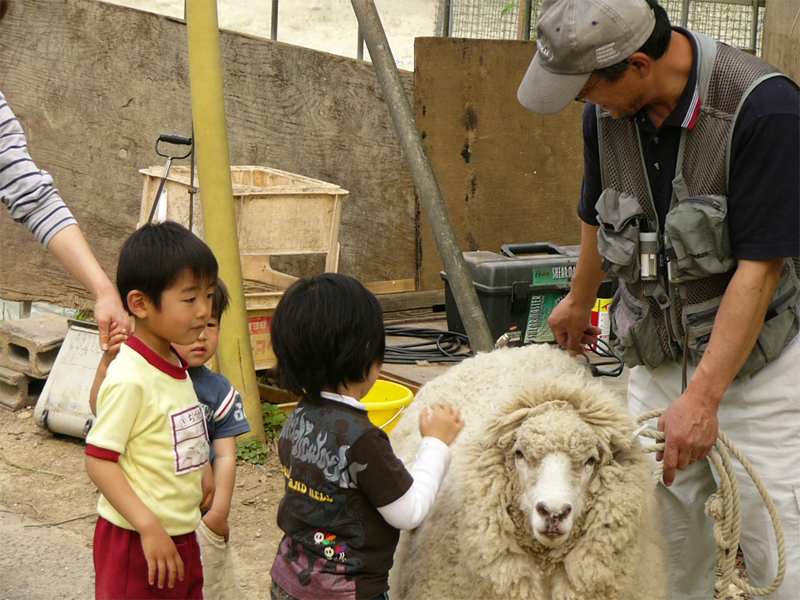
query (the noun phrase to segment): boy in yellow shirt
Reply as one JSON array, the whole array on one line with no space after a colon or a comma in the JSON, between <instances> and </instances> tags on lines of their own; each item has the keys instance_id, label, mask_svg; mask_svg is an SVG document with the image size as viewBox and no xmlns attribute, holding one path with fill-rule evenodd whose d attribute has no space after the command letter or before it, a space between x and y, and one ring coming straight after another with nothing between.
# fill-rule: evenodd
<instances>
[{"instance_id":1,"label":"boy in yellow shirt","mask_svg":"<svg viewBox=\"0 0 800 600\"><path fill-rule=\"evenodd\" d=\"M172 344L194 344L209 320L218 269L216 259L207 245L181 225L170 222L146 225L132 234L122 248L117 273L117 286L126 309L136 318L135 330L109 368L97 399L97 418L87 438L86 471L102 493L94 542L97 598L202 598L203 574L198 543L194 532L200 523L201 477L210 453L205 419L187 372L188 365L176 352Z\"/></svg>"}]
</instances>

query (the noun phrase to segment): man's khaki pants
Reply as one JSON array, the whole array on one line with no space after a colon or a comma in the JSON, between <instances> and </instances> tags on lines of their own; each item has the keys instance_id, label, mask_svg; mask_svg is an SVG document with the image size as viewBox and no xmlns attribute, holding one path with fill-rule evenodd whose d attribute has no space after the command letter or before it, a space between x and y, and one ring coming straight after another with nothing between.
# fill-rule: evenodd
<instances>
[{"instance_id":1,"label":"man's khaki pants","mask_svg":"<svg viewBox=\"0 0 800 600\"><path fill-rule=\"evenodd\" d=\"M734 380L723 399L718 412L719 427L749 460L770 494L781 520L787 553L786 575L780 589L766 598L793 600L800 598L800 341L796 337L777 359L750 377ZM717 490L716 475L707 459L678 472L673 486L658 485L658 496L664 512L666 532L670 547L670 582L672 600L711 600L714 596L716 545L713 535L713 520L704 515L705 500ZM741 493L741 545L745 558L750 585L764 588L774 580L778 563L774 532L770 517L754 484L736 459L732 457ZM666 409L681 393L681 367L670 364L653 370L635 366L631 371L628 393L628 406L634 417L654 409Z\"/></svg>"}]
</instances>

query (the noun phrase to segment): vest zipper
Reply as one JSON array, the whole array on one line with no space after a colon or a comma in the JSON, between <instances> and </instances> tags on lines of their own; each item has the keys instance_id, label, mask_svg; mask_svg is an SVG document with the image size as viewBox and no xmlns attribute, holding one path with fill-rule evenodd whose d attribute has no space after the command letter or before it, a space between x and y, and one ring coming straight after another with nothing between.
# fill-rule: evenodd
<instances>
[{"instance_id":1,"label":"vest zipper","mask_svg":"<svg viewBox=\"0 0 800 600\"><path fill-rule=\"evenodd\" d=\"M675 205L688 202L692 202L704 204L713 208L718 211L722 211L722 204L718 201L702 197L692 197L676 200Z\"/></svg>"}]
</instances>

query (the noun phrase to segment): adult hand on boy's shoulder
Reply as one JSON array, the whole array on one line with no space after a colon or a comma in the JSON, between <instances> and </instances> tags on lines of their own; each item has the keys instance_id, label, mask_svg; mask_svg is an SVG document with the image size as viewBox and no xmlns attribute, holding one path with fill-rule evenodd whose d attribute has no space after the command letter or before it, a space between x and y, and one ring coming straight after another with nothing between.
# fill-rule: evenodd
<instances>
[{"instance_id":1,"label":"adult hand on boy's shoulder","mask_svg":"<svg viewBox=\"0 0 800 600\"><path fill-rule=\"evenodd\" d=\"M227 544L229 538L230 530L227 516L217 511L211 510L203 516L203 521L210 530L216 534L224 538Z\"/></svg>"},{"instance_id":2,"label":"adult hand on boy's shoulder","mask_svg":"<svg viewBox=\"0 0 800 600\"><path fill-rule=\"evenodd\" d=\"M144 554L148 565L148 580L151 585L157 583L159 589L163 589L165 581L170 589L175 586L176 580L184 581L184 564L172 539L161 524L157 523L150 530L140 531Z\"/></svg>"}]
</instances>

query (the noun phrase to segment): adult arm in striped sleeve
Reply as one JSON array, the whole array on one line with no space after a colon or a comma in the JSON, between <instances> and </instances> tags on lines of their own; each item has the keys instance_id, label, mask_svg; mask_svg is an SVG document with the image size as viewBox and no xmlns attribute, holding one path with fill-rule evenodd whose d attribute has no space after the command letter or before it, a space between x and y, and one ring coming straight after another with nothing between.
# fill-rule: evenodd
<instances>
[{"instance_id":1,"label":"adult arm in striped sleeve","mask_svg":"<svg viewBox=\"0 0 800 600\"><path fill-rule=\"evenodd\" d=\"M99 265L75 219L60 197L50 174L38 168L28 153L26 138L21 126L2 93L0 93L0 197L14 220L21 223L46 247L68 272L85 286L95 299L95 317L99 326L101 348L106 351L112 326L116 331L130 333L130 320L112 283Z\"/></svg>"}]
</instances>

